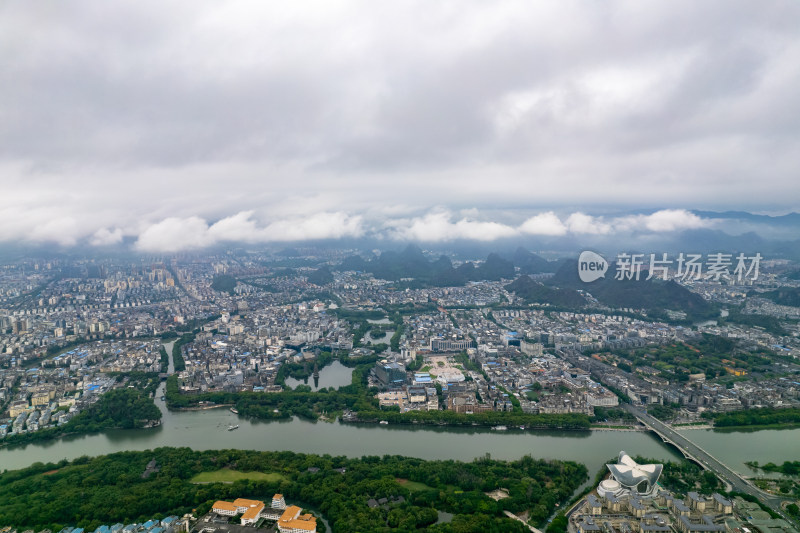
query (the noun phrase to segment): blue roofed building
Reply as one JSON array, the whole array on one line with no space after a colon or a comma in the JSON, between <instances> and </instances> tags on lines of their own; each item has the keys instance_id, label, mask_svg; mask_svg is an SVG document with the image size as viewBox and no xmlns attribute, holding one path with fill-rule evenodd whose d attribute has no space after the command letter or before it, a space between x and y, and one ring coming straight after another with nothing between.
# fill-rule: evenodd
<instances>
[{"instance_id":1,"label":"blue roofed building","mask_svg":"<svg viewBox=\"0 0 800 533\"><path fill-rule=\"evenodd\" d=\"M418 372L420 373L415 373L414 378L414 384L423 386L432 384L432 379L429 373L424 372Z\"/></svg>"},{"instance_id":2,"label":"blue roofed building","mask_svg":"<svg viewBox=\"0 0 800 533\"><path fill-rule=\"evenodd\" d=\"M175 516L170 516L161 520L161 525L168 529L172 527L176 524L179 519L179 517Z\"/></svg>"}]
</instances>

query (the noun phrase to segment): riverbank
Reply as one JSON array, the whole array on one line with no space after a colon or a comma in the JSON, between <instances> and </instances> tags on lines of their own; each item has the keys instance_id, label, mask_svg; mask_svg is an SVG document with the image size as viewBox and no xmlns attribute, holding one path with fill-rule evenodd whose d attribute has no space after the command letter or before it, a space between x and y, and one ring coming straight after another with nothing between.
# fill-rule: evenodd
<instances>
[{"instance_id":1,"label":"riverbank","mask_svg":"<svg viewBox=\"0 0 800 533\"><path fill-rule=\"evenodd\" d=\"M650 431L643 426L609 426L597 425L593 425L589 428L593 431L618 431L639 432Z\"/></svg>"},{"instance_id":2,"label":"riverbank","mask_svg":"<svg viewBox=\"0 0 800 533\"><path fill-rule=\"evenodd\" d=\"M216 409L221 408L230 408L236 405L233 403L228 403L224 404L204 405L200 405L189 407L170 407L169 409L170 411L183 412L200 411Z\"/></svg>"},{"instance_id":3,"label":"riverbank","mask_svg":"<svg viewBox=\"0 0 800 533\"><path fill-rule=\"evenodd\" d=\"M634 449L639 453L666 459L676 457L676 452L651 435L643 432L538 430L534 431L493 431L488 427L475 427L323 423L295 417L267 421L234 414L227 409L209 409L194 411L168 411L158 392L155 401L163 413L162 426L156 429L140 430L111 430L89 435L74 435L55 441L31 443L0 450L0 464L9 469L21 468L36 462L51 462L63 459L125 451L153 449L166 446L191 448L196 450L237 448L270 451L293 450L299 452L350 456L398 454L427 459L453 459L467 461L490 454L494 458L512 460L528 455L540 458L568 460L578 458L594 471L622 449ZM226 431L229 426L239 424L237 431ZM771 457L755 457L766 462Z\"/></svg>"},{"instance_id":4,"label":"riverbank","mask_svg":"<svg viewBox=\"0 0 800 533\"><path fill-rule=\"evenodd\" d=\"M791 430L800 428L800 423L780 423L776 424L765 424L726 426L708 426L710 428L720 432L733 431L747 431L770 430ZM684 427L679 429L685 429Z\"/></svg>"},{"instance_id":5,"label":"riverbank","mask_svg":"<svg viewBox=\"0 0 800 533\"><path fill-rule=\"evenodd\" d=\"M495 429L516 429L527 430L536 429L559 430L579 430L588 431L590 427L588 416L577 414L531 414L515 412L501 412L493 411L470 414L458 413L451 411L410 411L403 413L396 411L344 411L342 418L343 422L379 423L383 425L395 424L400 425L422 425L464 427L487 427Z\"/></svg>"},{"instance_id":6,"label":"riverbank","mask_svg":"<svg viewBox=\"0 0 800 533\"><path fill-rule=\"evenodd\" d=\"M475 429L488 430L500 434L517 434L529 432L534 433L539 432L560 431L582 433L587 433L591 432L591 428L556 426L507 426L490 423L483 423L461 424L431 421L417 421L389 422L385 420L366 420L350 419L346 420L340 417L339 421L343 424L348 425L374 427L386 427L391 426L405 428L413 428L417 427L426 428L439 428L444 430L453 429L466 429L471 428Z\"/></svg>"},{"instance_id":7,"label":"riverbank","mask_svg":"<svg viewBox=\"0 0 800 533\"><path fill-rule=\"evenodd\" d=\"M39 436L37 432L18 435L21 436L36 436L36 438L24 439L16 439L17 436L8 436L0 441L0 449L7 448L23 448L29 445L40 445L51 446L59 441L69 439L102 435L109 431L136 431L157 429L161 427L161 420L157 421L150 421L141 427L131 428L112 427L86 431L59 432L52 435Z\"/></svg>"},{"instance_id":8,"label":"riverbank","mask_svg":"<svg viewBox=\"0 0 800 533\"><path fill-rule=\"evenodd\" d=\"M132 388L117 388L105 393L94 403L89 405L82 411L76 414L65 424L7 436L0 443L4 445L22 444L33 442L44 442L54 440L68 434L81 434L97 432L107 429L151 429L159 425L162 417L162 412L155 404L147 390L139 390Z\"/></svg>"},{"instance_id":9,"label":"riverbank","mask_svg":"<svg viewBox=\"0 0 800 533\"><path fill-rule=\"evenodd\" d=\"M703 414L713 420L716 428L722 428L745 427L757 426L762 427L766 426L783 427L790 425L796 428L800 423L800 408L761 408L735 411L723 413Z\"/></svg>"},{"instance_id":10,"label":"riverbank","mask_svg":"<svg viewBox=\"0 0 800 533\"><path fill-rule=\"evenodd\" d=\"M427 459L453 459L467 461L490 454L494 458L512 460L528 455L538 458L574 460L579 459L594 473L621 450L666 461L680 459L680 454L652 433L641 431L609 431L521 430L493 431L488 427L405 424L401 425L323 423L291 416L269 421L234 414L228 409L217 408L194 411L169 411L161 399L165 386L162 381L154 400L163 413L161 427L152 429L105 430L91 434L69 435L61 439L17 445L0 449L0 469L17 469L39 462L56 462L62 459L165 447L182 447L197 450L238 448L271 451L291 450L306 453L351 456L396 454ZM758 447L753 448L753 436L749 431L720 433L709 429L681 428L680 432L743 475L753 475L743 461L780 462L796 458L796 443L800 441L800 429L761 431L758 436ZM236 431L227 431L229 425L240 425Z\"/></svg>"}]
</instances>

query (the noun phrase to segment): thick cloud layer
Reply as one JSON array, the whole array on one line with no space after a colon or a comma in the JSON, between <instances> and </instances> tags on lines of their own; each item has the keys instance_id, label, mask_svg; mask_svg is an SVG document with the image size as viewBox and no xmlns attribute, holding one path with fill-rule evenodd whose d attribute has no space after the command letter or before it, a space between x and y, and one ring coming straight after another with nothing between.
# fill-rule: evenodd
<instances>
[{"instance_id":1,"label":"thick cloud layer","mask_svg":"<svg viewBox=\"0 0 800 533\"><path fill-rule=\"evenodd\" d=\"M136 250L151 252L164 252L197 249L225 243L260 243L368 237L398 241L411 241L435 243L464 240L489 241L525 235L607 235L611 234L628 235L635 232L657 233L714 226L716 222L682 210L664 210L648 215L613 217L597 217L573 212L563 221L553 212L539 214L516 226L500 222L476 220L470 216L458 216L444 209L437 209L421 216L408 218L369 219L340 212L322 213L264 224L255 219L252 211L241 212L211 224L198 217L171 217L148 226L141 231L135 243ZM121 240L121 230L101 229L93 236L91 243L97 245L113 244Z\"/></svg>"},{"instance_id":2,"label":"thick cloud layer","mask_svg":"<svg viewBox=\"0 0 800 533\"><path fill-rule=\"evenodd\" d=\"M0 241L116 244L131 236L140 250L159 250L180 237L190 249L241 237L244 243L373 235L416 240L493 239L519 235L611 234L634 227L657 232L704 226L681 209L694 208L785 212L800 208L800 98L800 3L788 0L756 5L745 1L643 3L635 1L493 2L214 2L209 0L52 3L37 0L0 4ZM654 218L596 218L609 205L622 209L675 207ZM484 214L505 209L518 215L496 218Z\"/></svg>"}]
</instances>

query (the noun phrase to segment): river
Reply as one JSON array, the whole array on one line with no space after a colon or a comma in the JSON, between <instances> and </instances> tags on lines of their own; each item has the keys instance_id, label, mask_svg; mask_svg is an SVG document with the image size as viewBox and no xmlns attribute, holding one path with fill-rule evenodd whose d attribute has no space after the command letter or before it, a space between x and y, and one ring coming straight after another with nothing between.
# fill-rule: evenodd
<instances>
[{"instance_id":1,"label":"river","mask_svg":"<svg viewBox=\"0 0 800 533\"><path fill-rule=\"evenodd\" d=\"M735 430L723 429L693 429L681 430L680 433L711 454L726 465L744 476L774 477L783 477L779 474L771 474L748 467L744 462L757 461L762 465L768 462L778 464L800 458L800 428L788 428L786 429L739 429Z\"/></svg>"},{"instance_id":2,"label":"river","mask_svg":"<svg viewBox=\"0 0 800 533\"><path fill-rule=\"evenodd\" d=\"M176 340L171 341L163 344L164 349L165 349L168 356L168 367L167 374L174 374L174 363L172 355L172 351Z\"/></svg>"},{"instance_id":3,"label":"river","mask_svg":"<svg viewBox=\"0 0 800 533\"><path fill-rule=\"evenodd\" d=\"M87 455L93 456L127 450L145 450L163 446L188 447L199 450L229 448L299 452L351 456L395 454L431 459L451 459L468 461L488 453L494 459L513 460L528 454L536 458L574 460L586 464L591 476L621 451L663 460L679 458L679 454L651 433L628 431L545 431L525 432L518 430L498 431L482 428L455 428L345 424L307 421L299 419L266 422L240 417L223 408L198 411L168 411L160 398L164 391L163 382L154 398L163 415L162 426L153 429L113 430L91 435L72 436L54 441L0 448L0 470L23 468L37 461L50 462ZM754 475L744 461L775 462L797 459L797 444L800 440L800 428L782 430L763 430L756 433L739 431L687 430L681 431L703 448L735 470L746 475ZM337 361L321 370L319 386L334 386L342 384ZM240 427L233 431L226 430L233 423Z\"/></svg>"},{"instance_id":4,"label":"river","mask_svg":"<svg viewBox=\"0 0 800 533\"><path fill-rule=\"evenodd\" d=\"M187 446L197 450L228 448L264 450L290 450L295 452L351 456L395 454L431 459L452 459L468 461L488 453L495 459L516 459L530 453L533 457L574 460L585 463L592 474L607 460L616 457L620 450L661 459L677 458L677 453L663 445L659 439L648 433L624 431L546 431L526 432L515 430L500 432L484 428L451 428L371 425L313 422L297 419L265 422L243 418L224 408L196 411L168 411L160 397L163 393L163 383L157 392L155 401L164 414L161 427L151 429L129 430L113 430L91 435L72 436L44 443L36 443L0 449L0 470L21 468L38 461L49 462L86 455L93 456L127 450L144 450L164 446L180 447ZM239 430L227 431L230 424L239 424Z\"/></svg>"}]
</instances>

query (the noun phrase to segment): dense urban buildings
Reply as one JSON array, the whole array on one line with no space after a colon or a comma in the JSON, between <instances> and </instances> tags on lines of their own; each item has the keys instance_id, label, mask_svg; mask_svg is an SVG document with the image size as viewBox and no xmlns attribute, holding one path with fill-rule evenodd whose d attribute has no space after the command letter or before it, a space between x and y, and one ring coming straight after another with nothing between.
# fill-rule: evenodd
<instances>
[{"instance_id":1,"label":"dense urban buildings","mask_svg":"<svg viewBox=\"0 0 800 533\"><path fill-rule=\"evenodd\" d=\"M556 423L600 428L639 427L624 405L638 406L669 424L722 424L747 408L789 413L800 406L798 325L784 307L749 306L777 287L793 290L797 284L783 275L792 265L765 267L763 279L743 289L724 280L680 286L722 310L722 318L688 323L682 316L651 312L650 307L612 307L583 290L577 305L554 304L547 295L531 299L512 279L521 275L512 268L505 277L441 287L409 277L391 280L347 266L358 256L349 250L310 250L294 258L258 253L198 254L167 260L16 260L2 266L0 325L0 442L21 442L73 432L97 422L113 391L153 399L158 383L167 380L167 400L182 408L212 408L220 401L247 416L285 418L298 414L327 421L339 415L343 422L420 423L488 425L497 430L540 428L551 416L584 417ZM653 479L629 479L619 470L651 472L625 455L614 473L585 502L586 511L571 514L569 526L581 531L603 529L713 531L723 527L716 516L681 514L684 504L665 497ZM315 531L316 521L300 507L281 504L256 500L217 501L212 510L219 517L234 517L246 528L271 521L279 531ZM318 377L332 369L348 377L355 367L361 388L346 390L350 377L330 389L350 391L335 397L317 388ZM758 309L757 315L774 317L771 328L724 320L726 309ZM136 417L104 427L153 427L160 420ZM630 513L634 518L609 525L598 520L607 513ZM312 402L305 407L294 404L300 396L278 396L297 392ZM729 501L716 493L708 505ZM546 288L551 275L534 282ZM251 399L240 406L238 395ZM269 406L257 412L252 405Z\"/></svg>"}]
</instances>

